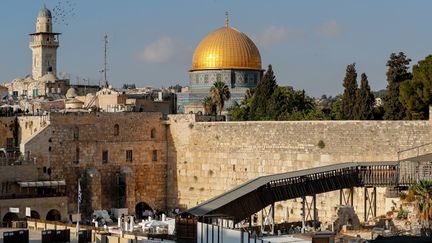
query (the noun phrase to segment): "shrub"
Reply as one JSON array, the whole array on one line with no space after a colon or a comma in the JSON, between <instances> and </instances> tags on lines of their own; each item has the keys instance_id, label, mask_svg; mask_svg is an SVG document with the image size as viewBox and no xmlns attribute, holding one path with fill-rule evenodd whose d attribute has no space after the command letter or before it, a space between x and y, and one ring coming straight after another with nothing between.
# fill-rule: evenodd
<instances>
[{"instance_id":1,"label":"shrub","mask_svg":"<svg viewBox=\"0 0 432 243\"><path fill-rule=\"evenodd\" d=\"M317 145L318 145L319 148L322 149L325 147L325 144L323 140L320 140Z\"/></svg>"}]
</instances>

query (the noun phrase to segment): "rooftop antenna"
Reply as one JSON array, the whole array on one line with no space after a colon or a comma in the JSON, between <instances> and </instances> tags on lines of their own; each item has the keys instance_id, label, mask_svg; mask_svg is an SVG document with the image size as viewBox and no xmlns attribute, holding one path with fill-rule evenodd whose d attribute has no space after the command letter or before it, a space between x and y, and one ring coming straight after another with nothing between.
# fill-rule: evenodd
<instances>
[{"instance_id":1,"label":"rooftop antenna","mask_svg":"<svg viewBox=\"0 0 432 243\"><path fill-rule=\"evenodd\" d=\"M229 25L229 14L227 10L225 13L225 25L228 29Z\"/></svg>"},{"instance_id":2,"label":"rooftop antenna","mask_svg":"<svg viewBox=\"0 0 432 243\"><path fill-rule=\"evenodd\" d=\"M103 68L104 77L105 87L108 88L109 84L107 80L107 49L108 41L108 37L105 33L104 40L104 70Z\"/></svg>"}]
</instances>

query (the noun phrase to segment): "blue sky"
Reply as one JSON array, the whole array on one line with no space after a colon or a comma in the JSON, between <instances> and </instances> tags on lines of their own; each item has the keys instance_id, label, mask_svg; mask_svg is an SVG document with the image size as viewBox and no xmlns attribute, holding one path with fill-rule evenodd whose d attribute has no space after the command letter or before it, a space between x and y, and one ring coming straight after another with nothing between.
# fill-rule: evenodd
<instances>
[{"instance_id":1,"label":"blue sky","mask_svg":"<svg viewBox=\"0 0 432 243\"><path fill-rule=\"evenodd\" d=\"M293 85L296 89L305 89L307 93L313 96L324 94L334 95L342 92L342 83L347 65L355 61L359 75L364 72L368 75L372 90L386 88L386 61L391 53L402 51L416 63L432 52L432 31L430 27L430 12L432 1L366 0L362 1L340 0L297 0L240 1L230 0L171 1L129 0L120 1L108 0L0 0L0 84L9 81L16 77L23 77L31 72L31 52L28 46L27 34L35 31L35 19L44 2L49 9L58 6L65 10L65 17L54 26L54 30L62 33L58 57L58 70L69 74L72 81L76 82L77 76L97 81L101 79L100 71L103 65L103 37L106 33L109 37L108 68L108 80L117 87L124 83L135 83L139 86L165 87L178 83L184 85L188 83L188 74L194 48L205 35L223 25L225 10L230 12L230 25L245 33L254 40L260 50L264 68L272 63L279 85Z\"/></svg>"}]
</instances>

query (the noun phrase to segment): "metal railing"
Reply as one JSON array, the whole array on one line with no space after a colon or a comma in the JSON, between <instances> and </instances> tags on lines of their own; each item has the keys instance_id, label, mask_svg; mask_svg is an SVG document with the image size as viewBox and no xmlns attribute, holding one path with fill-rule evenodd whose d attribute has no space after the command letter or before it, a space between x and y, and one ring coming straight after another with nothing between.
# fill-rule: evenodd
<instances>
[{"instance_id":1,"label":"metal railing","mask_svg":"<svg viewBox=\"0 0 432 243\"><path fill-rule=\"evenodd\" d=\"M418 157L418 156L430 153L432 153L432 142L430 143L426 143L421 145L406 149L398 151L398 161L405 160L410 159L408 158Z\"/></svg>"}]
</instances>

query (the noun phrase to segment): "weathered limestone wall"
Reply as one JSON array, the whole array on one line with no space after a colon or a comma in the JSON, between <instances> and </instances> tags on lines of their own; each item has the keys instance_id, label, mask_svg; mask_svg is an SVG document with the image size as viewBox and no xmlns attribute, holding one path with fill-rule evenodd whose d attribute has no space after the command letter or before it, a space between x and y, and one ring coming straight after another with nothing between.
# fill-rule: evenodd
<instances>
[{"instance_id":1,"label":"weathered limestone wall","mask_svg":"<svg viewBox=\"0 0 432 243\"><path fill-rule=\"evenodd\" d=\"M77 184L78 178L83 178L81 185L84 190L92 191L88 197L99 198L100 202L93 202L88 198L83 200L86 204L82 208L94 209L124 207L129 207L129 212L134 213L136 203L145 202L153 208L166 208L166 127L162 122L160 113L68 113L64 114L56 113L51 113L49 119L49 125L28 141L22 145L24 153L36 157L39 165L51 168L52 172L51 179L65 179L68 188L67 192L69 200L68 207L70 212L76 212ZM130 188L137 188L133 192L135 201L128 200L125 205L120 202L120 189L118 179L124 167L131 171L131 177L127 180ZM83 180L89 173L97 175L99 181ZM103 164L102 157L103 151L108 151L108 162ZM127 150L132 150L132 161L128 161L126 157ZM157 160L153 161L153 150L157 151ZM115 125L119 125L118 135L115 134ZM151 129L154 129L154 137L151 136ZM102 208L94 208L97 204ZM126 188L130 195L132 191Z\"/></svg>"},{"instance_id":2,"label":"weathered limestone wall","mask_svg":"<svg viewBox=\"0 0 432 243\"><path fill-rule=\"evenodd\" d=\"M21 143L26 141L36 134L43 128L49 125L49 116L47 115L42 115L40 116L21 116L17 117L19 125L18 142Z\"/></svg>"},{"instance_id":3,"label":"weathered limestone wall","mask_svg":"<svg viewBox=\"0 0 432 243\"><path fill-rule=\"evenodd\" d=\"M168 158L169 173L168 180L168 207L176 207L189 208L226 191L246 181L259 176L345 162L388 161L397 160L397 151L431 142L431 121L303 121L281 122L234 122L206 123L195 122L193 115L172 115L170 118ZM322 221L330 220L334 208L339 202L339 191L320 195L317 197L319 216ZM276 207L280 213L288 208L291 220L299 219L300 211L300 199L287 202ZM363 216L363 187L355 190L354 206L357 213ZM384 195L385 188L378 188L378 215L383 214L388 210L385 205ZM318 145L320 140L326 145L321 149Z\"/></svg>"},{"instance_id":4,"label":"weathered limestone wall","mask_svg":"<svg viewBox=\"0 0 432 243\"><path fill-rule=\"evenodd\" d=\"M51 210L56 210L60 213L62 221L67 221L69 217L68 216L66 208L67 201L67 197L46 197L42 198L36 198L14 199L6 199L0 200L0 219L2 220L9 211L10 207L19 208L19 212L18 214L19 218L26 218L25 211L26 207L30 207L32 211L36 211L39 215L41 219L46 219L47 214Z\"/></svg>"},{"instance_id":5,"label":"weathered limestone wall","mask_svg":"<svg viewBox=\"0 0 432 243\"><path fill-rule=\"evenodd\" d=\"M7 146L7 139L14 139L15 137L15 133L16 121L15 117L0 117L0 148L6 148ZM0 156L4 156L5 155L0 155Z\"/></svg>"}]
</instances>

